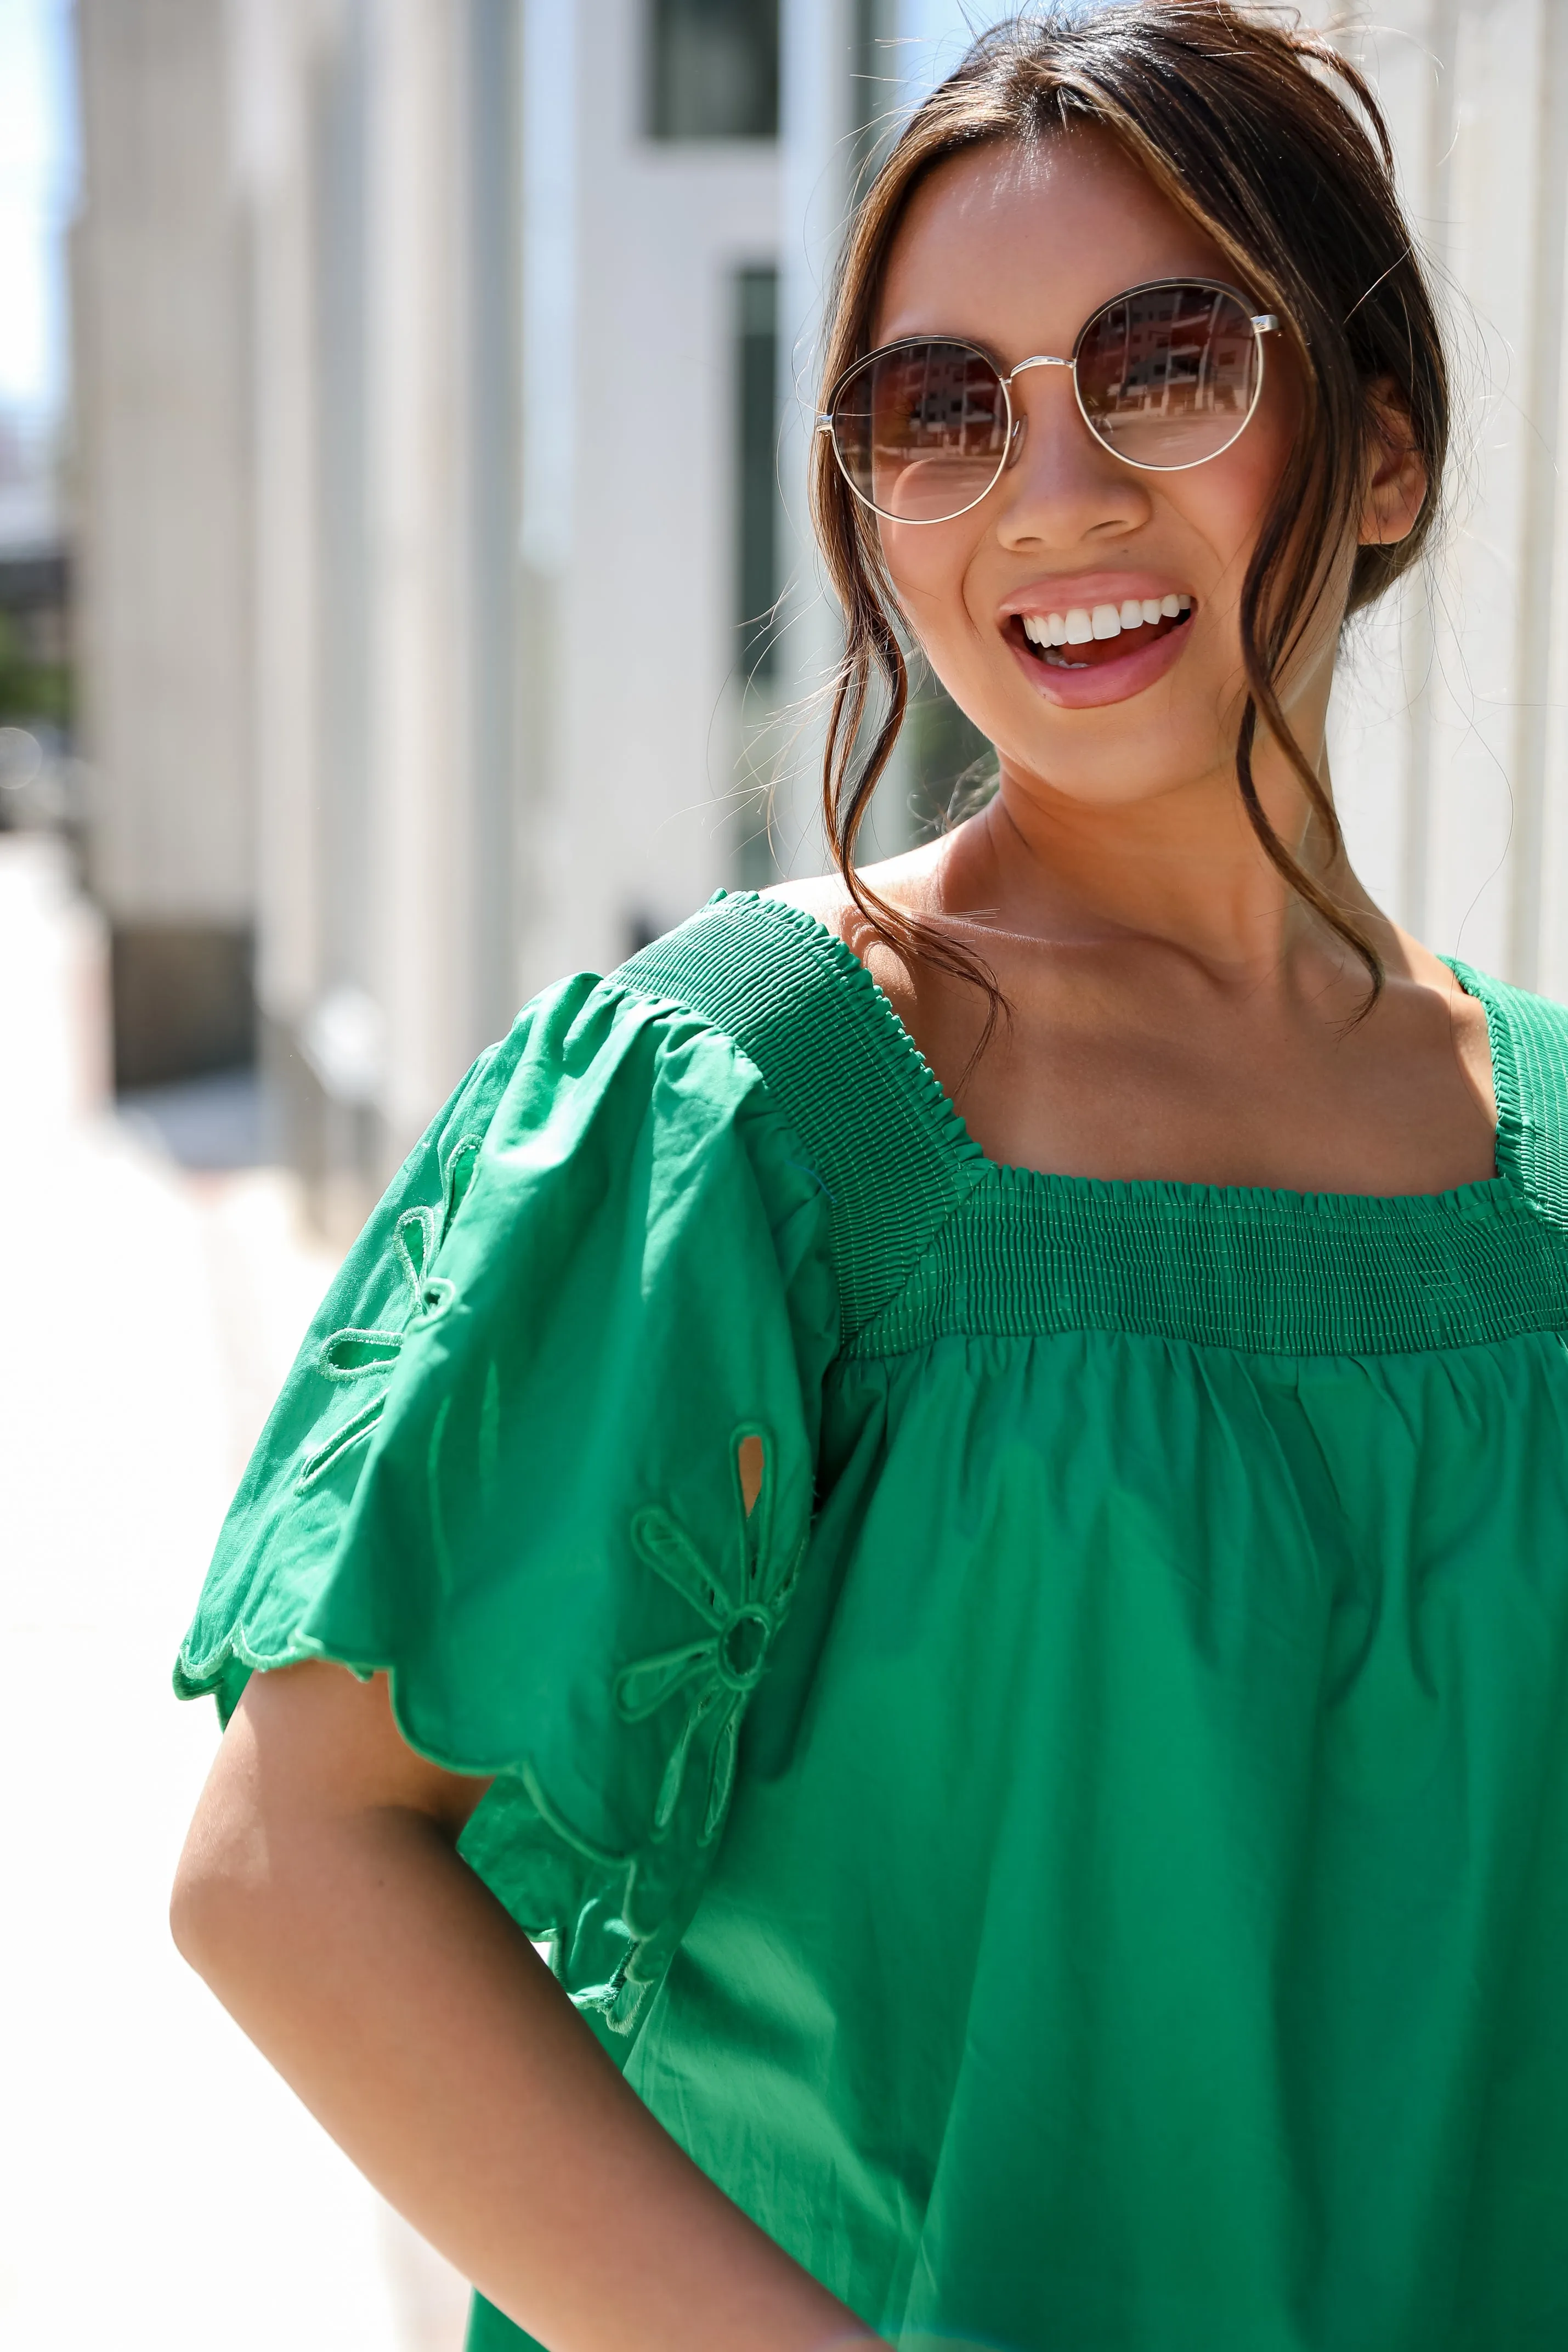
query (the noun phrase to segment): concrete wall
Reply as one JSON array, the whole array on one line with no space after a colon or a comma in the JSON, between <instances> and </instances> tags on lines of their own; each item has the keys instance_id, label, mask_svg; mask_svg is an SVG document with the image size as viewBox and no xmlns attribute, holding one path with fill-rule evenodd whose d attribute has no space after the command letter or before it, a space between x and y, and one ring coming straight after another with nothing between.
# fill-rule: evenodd
<instances>
[{"instance_id":1,"label":"concrete wall","mask_svg":"<svg viewBox=\"0 0 1568 2352\"><path fill-rule=\"evenodd\" d=\"M93 881L116 919L118 998L163 1055L126 1066L130 1076L176 1076L208 1060L190 1025L251 985L248 961L202 966L194 947L256 938L255 990L287 1154L360 1192L374 1181L519 1000L522 834L520 584L521 11L512 0L91 0L80 14L87 200L78 240L77 294L89 742L99 784L91 835Z\"/></svg>"},{"instance_id":2,"label":"concrete wall","mask_svg":"<svg viewBox=\"0 0 1568 2352\"><path fill-rule=\"evenodd\" d=\"M290 1154L361 1198L513 1005L564 969L608 965L727 880L819 866L813 697L831 666L836 631L804 530L803 480L821 303L855 165L869 141L958 55L969 13L955 0L783 0L780 140L663 144L646 137L644 0L81 0L87 204L76 256L89 732L99 777L93 875L122 939L151 928L257 944L256 982ZM1468 415L1455 521L1435 578L1361 634L1334 720L1334 768L1354 845L1374 887L1437 943L1568 996L1568 631L1563 500L1554 469L1563 393L1565 11L1552 0L1380 0L1371 8L1319 6L1380 80L1395 125L1414 219L1451 292ZM772 682L743 693L736 619L736 272L777 262L780 280L779 457L788 619ZM737 801L747 748L783 770L770 856ZM883 843L908 833L907 776L883 794Z\"/></svg>"},{"instance_id":3,"label":"concrete wall","mask_svg":"<svg viewBox=\"0 0 1568 2352\"><path fill-rule=\"evenodd\" d=\"M83 478L81 612L87 681L86 743L99 772L94 883L115 916L248 922L254 908L254 867L246 714L246 500L239 219L225 135L226 68L223 12L205 0L82 0L78 10L86 202L74 254L78 383L77 434Z\"/></svg>"},{"instance_id":4,"label":"concrete wall","mask_svg":"<svg viewBox=\"0 0 1568 2352\"><path fill-rule=\"evenodd\" d=\"M1374 892L1433 944L1568 1000L1568 496L1557 471L1564 428L1564 222L1568 184L1568 7L1560 0L1307 0L1301 14L1332 34L1367 71L1389 114L1413 226L1440 284L1451 333L1459 409L1448 531L1430 569L1354 633L1333 719L1333 769L1353 851ZM1006 12L937 0L790 0L785 13L785 146L780 242L793 346L785 380L781 473L791 517L796 620L789 635L790 693L804 703L831 667L835 635L806 533L800 488L821 301L852 166L855 121L896 114L958 59L968 33ZM810 729L784 800L781 862L796 872L821 863ZM897 837L902 784L884 786L883 836Z\"/></svg>"},{"instance_id":5,"label":"concrete wall","mask_svg":"<svg viewBox=\"0 0 1568 2352\"><path fill-rule=\"evenodd\" d=\"M645 136L643 0L89 0L82 19L89 193L79 270L96 751L105 782L94 863L109 900L257 924L256 991L287 1150L350 1202L380 1175L523 995L565 968L618 961L639 935L679 919L734 870L734 272L775 255L778 165L772 142L656 143Z\"/></svg>"},{"instance_id":6,"label":"concrete wall","mask_svg":"<svg viewBox=\"0 0 1568 2352\"><path fill-rule=\"evenodd\" d=\"M593 10L549 12L529 0L536 30L526 102L538 152L525 221L528 482L522 523L539 639L550 651L530 672L538 732L530 799L529 901L519 979L525 991L579 963L606 968L733 877L737 822L731 800L735 755L733 273L773 260L777 246L778 162L771 142L658 143L644 136L643 0L599 0Z\"/></svg>"},{"instance_id":7,"label":"concrete wall","mask_svg":"<svg viewBox=\"0 0 1568 2352\"><path fill-rule=\"evenodd\" d=\"M116 1064L121 1081L145 1082L245 1057L251 1037L249 969L256 885L247 636L248 538L241 227L225 135L226 68L223 12L204 0L84 0L78 13L85 185L73 256L84 744L94 779L89 838L91 881L113 924Z\"/></svg>"},{"instance_id":8,"label":"concrete wall","mask_svg":"<svg viewBox=\"0 0 1568 2352\"><path fill-rule=\"evenodd\" d=\"M1568 196L1568 11L1556 0L1383 0L1322 13L1375 81L1391 119L1412 226L1436 276L1450 330L1458 410L1448 526L1430 571L1355 635L1337 713L1333 766L1352 845L1369 886L1427 941L1524 984L1568 998L1568 495L1557 474L1563 437L1565 200Z\"/></svg>"}]
</instances>

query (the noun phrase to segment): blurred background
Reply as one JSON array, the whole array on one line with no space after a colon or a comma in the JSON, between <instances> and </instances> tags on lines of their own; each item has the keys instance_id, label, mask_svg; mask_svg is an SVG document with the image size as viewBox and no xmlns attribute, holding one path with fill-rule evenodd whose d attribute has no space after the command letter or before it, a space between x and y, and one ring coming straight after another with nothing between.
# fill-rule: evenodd
<instances>
[{"instance_id":1,"label":"blurred background","mask_svg":"<svg viewBox=\"0 0 1568 2352\"><path fill-rule=\"evenodd\" d=\"M343 1242L426 1118L528 994L571 967L607 968L725 886L820 868L811 698L834 644L805 533L801 491L821 302L853 178L997 7L961 0L0 0L0 1225L11 1242L0 1360L0 1761L14 1792L13 1915L0 1969L0 2342L55 2352L106 2341L203 2346L455 2352L462 2287L357 2181L175 1960L162 1924L168 1874L215 1736L211 1716L166 1700L167 1669L228 1492ZM1326 0L1303 9L1368 68L1392 118L1409 212L1446 300L1464 405L1451 525L1430 571L1357 631L1333 718L1335 786L1369 886L1435 946L1568 1001L1568 497L1561 481L1568 159L1568 6L1561 0ZM981 747L928 681L874 816L883 848L915 839Z\"/></svg>"}]
</instances>

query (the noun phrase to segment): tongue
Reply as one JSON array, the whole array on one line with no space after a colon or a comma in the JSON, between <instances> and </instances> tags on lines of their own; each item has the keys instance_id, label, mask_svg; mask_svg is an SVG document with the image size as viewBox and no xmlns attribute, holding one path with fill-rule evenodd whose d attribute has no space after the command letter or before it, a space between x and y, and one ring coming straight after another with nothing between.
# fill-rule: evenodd
<instances>
[{"instance_id":1,"label":"tongue","mask_svg":"<svg viewBox=\"0 0 1568 2352\"><path fill-rule=\"evenodd\" d=\"M1182 624L1178 618L1163 618L1156 624L1145 624L1133 630L1124 629L1115 637L1092 640L1085 644L1061 646L1051 649L1054 660L1077 667L1098 667L1116 660L1169 634Z\"/></svg>"}]
</instances>

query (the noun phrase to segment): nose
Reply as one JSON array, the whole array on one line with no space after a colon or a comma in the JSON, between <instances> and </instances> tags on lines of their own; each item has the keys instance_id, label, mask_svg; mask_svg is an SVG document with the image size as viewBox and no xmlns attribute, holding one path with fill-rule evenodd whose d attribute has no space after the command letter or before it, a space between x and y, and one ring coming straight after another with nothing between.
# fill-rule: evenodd
<instances>
[{"instance_id":1,"label":"nose","mask_svg":"<svg viewBox=\"0 0 1568 2352\"><path fill-rule=\"evenodd\" d=\"M1129 534L1148 520L1153 508L1149 488L1137 471L1114 457L1091 432L1078 405L1071 369L1051 365L1020 371L1010 387L1014 423L1006 467L993 494L999 502L995 527L1003 544L1021 549L1042 546L1067 548Z\"/></svg>"}]
</instances>

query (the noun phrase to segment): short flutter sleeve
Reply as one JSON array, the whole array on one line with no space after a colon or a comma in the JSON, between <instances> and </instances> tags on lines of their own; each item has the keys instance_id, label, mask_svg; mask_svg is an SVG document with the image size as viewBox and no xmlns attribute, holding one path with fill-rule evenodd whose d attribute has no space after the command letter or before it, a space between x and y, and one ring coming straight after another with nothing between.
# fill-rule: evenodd
<instances>
[{"instance_id":1,"label":"short flutter sleeve","mask_svg":"<svg viewBox=\"0 0 1568 2352\"><path fill-rule=\"evenodd\" d=\"M552 1939L558 1971L577 2001L627 2030L681 1936L725 1819L746 1706L789 1609L810 1528L821 1381L838 1340L838 1310L824 1185L754 1066L729 1037L693 1014L585 977L541 997L475 1070L407 1161L347 1262L307 1340L233 1506L174 1678L182 1696L214 1692L226 1717L251 1671L317 1657L389 1675L396 1717L410 1744L449 1769L496 1777L464 1835L463 1852L531 1936Z\"/></svg>"}]
</instances>

